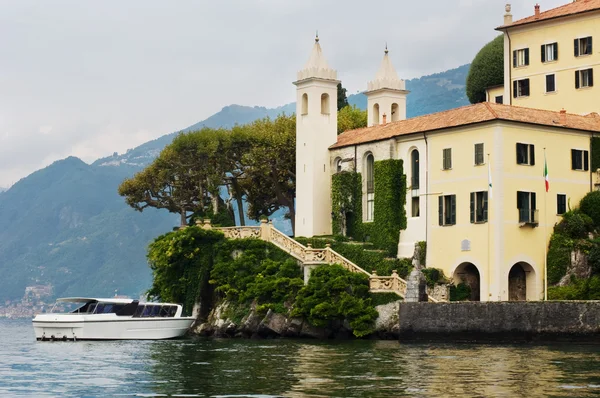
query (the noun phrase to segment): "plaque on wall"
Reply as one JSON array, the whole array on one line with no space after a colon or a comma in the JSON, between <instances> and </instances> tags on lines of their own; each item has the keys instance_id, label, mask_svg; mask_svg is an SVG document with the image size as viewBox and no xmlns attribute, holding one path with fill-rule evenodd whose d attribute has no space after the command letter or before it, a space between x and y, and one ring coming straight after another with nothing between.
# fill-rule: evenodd
<instances>
[{"instance_id":1,"label":"plaque on wall","mask_svg":"<svg viewBox=\"0 0 600 398\"><path fill-rule=\"evenodd\" d=\"M471 244L470 240L466 239L461 241L461 251L470 251L471 249Z\"/></svg>"}]
</instances>

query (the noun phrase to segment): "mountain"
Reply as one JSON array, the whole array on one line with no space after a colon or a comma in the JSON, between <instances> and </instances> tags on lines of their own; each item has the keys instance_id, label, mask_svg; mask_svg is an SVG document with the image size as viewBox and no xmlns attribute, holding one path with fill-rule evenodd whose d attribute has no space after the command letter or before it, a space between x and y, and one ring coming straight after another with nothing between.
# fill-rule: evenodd
<instances>
[{"instance_id":1,"label":"mountain","mask_svg":"<svg viewBox=\"0 0 600 398\"><path fill-rule=\"evenodd\" d=\"M61 160L22 179L0 195L0 301L17 299L23 296L26 286L52 284L54 296L107 296L116 293L137 296L150 286L151 274L145 258L147 244L158 235L168 232L177 225L178 216L149 208L142 213L132 210L117 193L118 184L151 162L177 133L171 133L120 154L116 153L88 164L74 157ZM407 88L412 93L408 96L407 113L410 117L466 105L465 83L469 64L456 69L407 81ZM249 122L266 116L275 117L281 113L289 114L295 112L295 103L275 108L253 107L230 105L203 121L181 131L189 131L205 127L228 127ZM363 109L367 106L364 94L349 95L349 102ZM291 233L289 223L280 212L274 215L276 226Z\"/></svg>"}]
</instances>

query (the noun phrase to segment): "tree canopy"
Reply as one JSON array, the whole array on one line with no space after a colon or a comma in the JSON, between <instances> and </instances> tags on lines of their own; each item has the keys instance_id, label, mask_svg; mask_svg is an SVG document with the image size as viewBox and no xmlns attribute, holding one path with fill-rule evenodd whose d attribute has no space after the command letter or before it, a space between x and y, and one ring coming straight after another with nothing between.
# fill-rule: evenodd
<instances>
[{"instance_id":1,"label":"tree canopy","mask_svg":"<svg viewBox=\"0 0 600 398\"><path fill-rule=\"evenodd\" d=\"M467 95L471 103L479 103L486 101L486 88L498 85L502 85L504 81L504 39L502 34L483 47L473 60L467 77L466 88Z\"/></svg>"},{"instance_id":2,"label":"tree canopy","mask_svg":"<svg viewBox=\"0 0 600 398\"><path fill-rule=\"evenodd\" d=\"M347 106L341 109L338 113L337 131L339 135L340 134L345 131L361 128L367 126L367 112L365 109L364 111L358 108L354 105L355 106Z\"/></svg>"},{"instance_id":3,"label":"tree canopy","mask_svg":"<svg viewBox=\"0 0 600 398\"><path fill-rule=\"evenodd\" d=\"M337 110L339 111L343 108L349 105L346 94L347 90L342 86L341 81L337 86Z\"/></svg>"}]
</instances>

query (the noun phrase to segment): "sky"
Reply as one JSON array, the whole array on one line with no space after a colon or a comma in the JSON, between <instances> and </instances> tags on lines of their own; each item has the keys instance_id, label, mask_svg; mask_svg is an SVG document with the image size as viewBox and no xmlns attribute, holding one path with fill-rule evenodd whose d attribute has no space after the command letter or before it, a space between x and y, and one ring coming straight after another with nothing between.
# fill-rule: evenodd
<instances>
[{"instance_id":1,"label":"sky","mask_svg":"<svg viewBox=\"0 0 600 398\"><path fill-rule=\"evenodd\" d=\"M317 29L324 55L350 94L365 90L367 81L372 80L377 70L387 41L393 63L401 78L408 79L443 71L471 62L477 51L499 33L493 29L502 24L506 0L429 0L425 1L359 0L101 0L0 0L0 187L8 187L32 172L68 156L76 156L87 162L130 148L201 121L230 104L274 107L295 101L295 89L292 82L308 58ZM533 14L535 0L512 0L512 10L515 20ZM538 0L543 11L566 3L571 0Z\"/></svg>"}]
</instances>

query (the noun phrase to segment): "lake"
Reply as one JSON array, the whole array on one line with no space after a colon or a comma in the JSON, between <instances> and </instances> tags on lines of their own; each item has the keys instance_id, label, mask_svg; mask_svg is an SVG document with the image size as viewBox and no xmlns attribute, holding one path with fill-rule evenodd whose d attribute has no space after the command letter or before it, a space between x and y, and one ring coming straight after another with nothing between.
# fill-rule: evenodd
<instances>
[{"instance_id":1,"label":"lake","mask_svg":"<svg viewBox=\"0 0 600 398\"><path fill-rule=\"evenodd\" d=\"M369 341L257 340L187 339L171 341L61 342L36 342L30 320L0 320L0 396L102 396L271 397L275 396L304 397L389 397L406 396L417 397L472 396L477 397L595 396L600 394L600 344L553 344L487 345L438 343L424 344L402 344L396 341Z\"/></svg>"}]
</instances>

